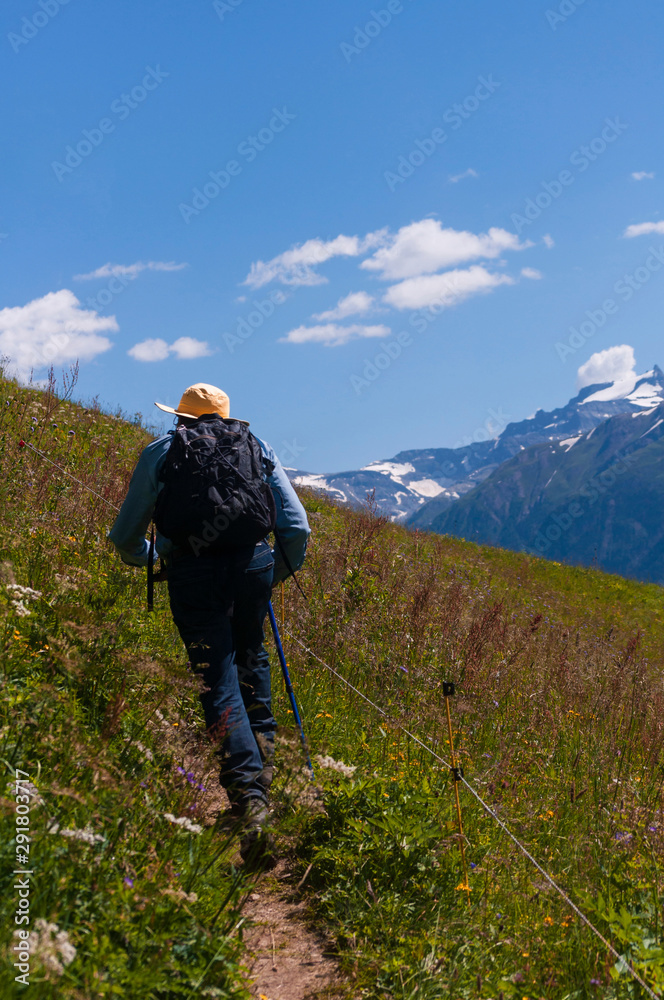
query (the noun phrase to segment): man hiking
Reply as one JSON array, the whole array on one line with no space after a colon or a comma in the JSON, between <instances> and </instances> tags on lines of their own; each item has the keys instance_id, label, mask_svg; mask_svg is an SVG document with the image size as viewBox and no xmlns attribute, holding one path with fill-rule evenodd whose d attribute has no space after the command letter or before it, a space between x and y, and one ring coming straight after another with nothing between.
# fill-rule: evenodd
<instances>
[{"instance_id":1,"label":"man hiking","mask_svg":"<svg viewBox=\"0 0 664 1000\"><path fill-rule=\"evenodd\" d=\"M162 410L177 415L177 427L149 444L140 456L124 502L109 535L125 564L147 566L151 550L145 535L153 516L157 525L156 552L166 565L171 613L188 652L192 669L202 677L204 688L200 696L209 736L220 745L220 781L228 794L233 815L244 825L241 854L245 859L269 852L269 836L264 833L274 756L275 721L272 713L269 657L264 646L264 624L272 587L302 566L310 531L305 511L272 448L249 432L247 422L231 419L229 398L222 390L201 382L186 389L176 409L155 403ZM265 538L273 528L277 542L274 553Z\"/></svg>"}]
</instances>

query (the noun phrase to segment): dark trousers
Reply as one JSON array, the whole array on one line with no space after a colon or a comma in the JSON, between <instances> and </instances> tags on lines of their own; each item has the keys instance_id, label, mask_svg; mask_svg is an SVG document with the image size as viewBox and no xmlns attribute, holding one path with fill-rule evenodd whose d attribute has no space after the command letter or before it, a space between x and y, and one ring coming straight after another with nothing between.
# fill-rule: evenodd
<instances>
[{"instance_id":1,"label":"dark trousers","mask_svg":"<svg viewBox=\"0 0 664 1000\"><path fill-rule=\"evenodd\" d=\"M263 756L271 756L276 726L271 707L270 663L264 644L264 625L271 593L274 562L269 544L262 542L254 547L237 549L216 555L183 555L174 557L169 566L168 583L172 616L187 649L193 670L202 677L204 688L201 698L207 728L213 740L220 742L221 762L220 781L233 801L246 797L266 798L258 779L263 767Z\"/></svg>"}]
</instances>

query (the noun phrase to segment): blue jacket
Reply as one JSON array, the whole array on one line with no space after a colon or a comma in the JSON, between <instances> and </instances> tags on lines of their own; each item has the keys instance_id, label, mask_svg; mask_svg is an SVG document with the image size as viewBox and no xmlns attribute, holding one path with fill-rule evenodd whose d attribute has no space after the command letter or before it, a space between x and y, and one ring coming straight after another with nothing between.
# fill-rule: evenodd
<instances>
[{"instance_id":1,"label":"blue jacket","mask_svg":"<svg viewBox=\"0 0 664 1000\"><path fill-rule=\"evenodd\" d=\"M147 566L149 557L149 543L145 535L153 516L157 495L163 484L159 481L159 474L174 433L173 429L151 443L143 450L131 479L127 495L108 537L114 545L125 563L137 566ZM292 570L297 571L303 564L310 530L305 511L272 447L258 438L264 457L274 464L274 470L268 481L273 493L277 509L277 530ZM274 582L278 583L290 574L278 545L274 552L275 563ZM157 533L156 540L156 553L167 560L173 548L169 540Z\"/></svg>"}]
</instances>

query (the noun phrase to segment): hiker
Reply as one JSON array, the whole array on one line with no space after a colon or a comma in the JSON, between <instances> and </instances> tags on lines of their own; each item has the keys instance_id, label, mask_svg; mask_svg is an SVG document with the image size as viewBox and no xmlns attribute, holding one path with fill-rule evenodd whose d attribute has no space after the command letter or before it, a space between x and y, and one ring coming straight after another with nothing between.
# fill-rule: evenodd
<instances>
[{"instance_id":1,"label":"hiker","mask_svg":"<svg viewBox=\"0 0 664 1000\"><path fill-rule=\"evenodd\" d=\"M268 793L273 774L275 721L272 713L269 658L264 645L264 624L272 588L302 566L310 531L305 511L272 448L249 433L247 421L231 420L229 397L217 387L202 383L187 388L176 409L156 403L161 410L177 415L177 427L149 444L140 456L124 502L109 535L125 564L147 566L151 549L145 535L153 516L158 529L154 556L160 556L166 568L172 616L188 652L192 669L203 678L204 689L200 696L209 736L220 745L221 768L220 781L230 797L231 813L245 828L240 852L245 859L270 838L262 832L268 816ZM200 446L216 469L217 481L206 480L204 501L211 492L217 504L207 516L195 503L200 503L195 456ZM273 552L265 538L274 525L277 544ZM223 500L225 476L229 495ZM230 464L241 470L234 478Z\"/></svg>"}]
</instances>

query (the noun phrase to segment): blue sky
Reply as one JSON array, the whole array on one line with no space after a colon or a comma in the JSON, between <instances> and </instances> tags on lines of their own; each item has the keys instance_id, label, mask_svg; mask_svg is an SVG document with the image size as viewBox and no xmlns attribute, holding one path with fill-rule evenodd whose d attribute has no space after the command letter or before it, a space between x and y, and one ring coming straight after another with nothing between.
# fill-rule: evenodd
<instances>
[{"instance_id":1,"label":"blue sky","mask_svg":"<svg viewBox=\"0 0 664 1000\"><path fill-rule=\"evenodd\" d=\"M4 196L0 205L0 352L40 379L50 358L59 366L81 357L79 396L160 422L153 400L175 404L186 386L199 380L218 384L230 394L233 414L247 419L290 465L320 473L354 468L409 448L452 446L500 429L500 422L561 404L576 392L577 371L593 355L624 344L633 349L639 371L664 362L660 336L664 265L662 198L662 5L645 0L636 17L627 0L518 4L429 0L271 4L263 0L223 2L9 0L2 8L1 61ZM633 355L626 349L599 357L591 370L628 366Z\"/></svg>"}]
</instances>

